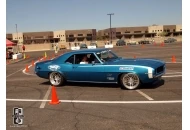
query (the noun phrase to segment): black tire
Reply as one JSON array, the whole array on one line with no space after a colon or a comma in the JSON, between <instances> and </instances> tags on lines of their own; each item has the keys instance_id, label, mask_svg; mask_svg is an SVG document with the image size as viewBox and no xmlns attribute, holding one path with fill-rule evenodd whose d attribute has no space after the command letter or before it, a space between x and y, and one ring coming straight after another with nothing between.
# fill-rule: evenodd
<instances>
[{"instance_id":1,"label":"black tire","mask_svg":"<svg viewBox=\"0 0 190 130\"><path fill-rule=\"evenodd\" d=\"M49 80L51 85L56 86L56 87L64 85L66 82L66 81L63 75L58 72L51 72L49 75ZM52 77L56 75L55 74L59 75L60 81L56 83L53 82L51 78L54 78ZM56 81L55 80L55 82L56 82Z\"/></svg>"},{"instance_id":2,"label":"black tire","mask_svg":"<svg viewBox=\"0 0 190 130\"><path fill-rule=\"evenodd\" d=\"M131 73L126 73L122 74L120 78L120 82L122 86L121 88L124 89L133 90L137 89L140 85L141 83L139 78L137 74ZM133 86L129 86L124 83L124 78L126 77L130 77L133 78L131 77L135 78L132 80L137 80L137 83Z\"/></svg>"}]
</instances>

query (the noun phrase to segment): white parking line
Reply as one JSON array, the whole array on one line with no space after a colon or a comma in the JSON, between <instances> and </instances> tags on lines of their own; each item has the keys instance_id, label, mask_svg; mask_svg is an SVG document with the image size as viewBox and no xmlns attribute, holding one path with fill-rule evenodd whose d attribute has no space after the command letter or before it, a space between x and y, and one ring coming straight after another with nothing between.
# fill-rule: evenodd
<instances>
[{"instance_id":1,"label":"white parking line","mask_svg":"<svg viewBox=\"0 0 190 130\"><path fill-rule=\"evenodd\" d=\"M163 78L176 77L182 77L182 75L173 75L169 76L162 76Z\"/></svg>"},{"instance_id":2,"label":"white parking line","mask_svg":"<svg viewBox=\"0 0 190 130\"><path fill-rule=\"evenodd\" d=\"M182 74L182 72L173 72L169 73L165 73L166 75L169 74Z\"/></svg>"},{"instance_id":3,"label":"white parking line","mask_svg":"<svg viewBox=\"0 0 190 130\"><path fill-rule=\"evenodd\" d=\"M124 52L127 53L137 54L141 54L143 53L133 52Z\"/></svg>"},{"instance_id":4,"label":"white parking line","mask_svg":"<svg viewBox=\"0 0 190 130\"><path fill-rule=\"evenodd\" d=\"M140 90L136 90L137 92L149 100L155 100L149 96L141 91Z\"/></svg>"},{"instance_id":5,"label":"white parking line","mask_svg":"<svg viewBox=\"0 0 190 130\"><path fill-rule=\"evenodd\" d=\"M22 69L19 70L13 73L8 75L7 77L6 75L6 78L9 77L14 74L22 70Z\"/></svg>"},{"instance_id":6,"label":"white parking line","mask_svg":"<svg viewBox=\"0 0 190 130\"><path fill-rule=\"evenodd\" d=\"M181 62L164 62L167 63L172 63L174 64L179 63L183 63Z\"/></svg>"},{"instance_id":7,"label":"white parking line","mask_svg":"<svg viewBox=\"0 0 190 130\"><path fill-rule=\"evenodd\" d=\"M22 60L18 60L12 63L16 63L24 60L26 59L20 59ZM12 64L11 62L10 64L6 64L6 66ZM11 61L12 61L12 60L11 59ZM13 61L14 61L14 60L13 59Z\"/></svg>"},{"instance_id":8,"label":"white parking line","mask_svg":"<svg viewBox=\"0 0 190 130\"><path fill-rule=\"evenodd\" d=\"M40 108L44 108L46 103L46 101L48 98L51 91L51 87L50 85L46 93L40 106Z\"/></svg>"},{"instance_id":9,"label":"white parking line","mask_svg":"<svg viewBox=\"0 0 190 130\"><path fill-rule=\"evenodd\" d=\"M108 104L151 104L155 103L153 104L160 103L182 103L182 100L174 100L158 101L92 101L88 100L90 101L80 100L60 100L60 102L67 103L90 103L103 104L101 103ZM18 101L23 102L21 101L32 102L39 102L43 101L48 102L51 100L47 100L31 99L6 99L6 101Z\"/></svg>"},{"instance_id":10,"label":"white parking line","mask_svg":"<svg viewBox=\"0 0 190 130\"><path fill-rule=\"evenodd\" d=\"M25 70L24 68L22 72L27 75L30 75L35 76L35 74L26 73L26 71L25 73L26 67ZM33 63L35 64L40 61L38 60L35 62ZM32 65L29 65L28 68L32 67ZM40 60L41 61L43 58L40 59Z\"/></svg>"},{"instance_id":11,"label":"white parking line","mask_svg":"<svg viewBox=\"0 0 190 130\"><path fill-rule=\"evenodd\" d=\"M166 71L176 72L176 70L166 69Z\"/></svg>"},{"instance_id":12,"label":"white parking line","mask_svg":"<svg viewBox=\"0 0 190 130\"><path fill-rule=\"evenodd\" d=\"M35 74L30 74L25 72L26 69L23 69L25 70L21 69L7 76L6 77L6 78L9 77L14 74L22 70L23 70L23 72L24 73L28 75L33 75ZM31 66L28 66L29 69L32 65L29 65ZM39 61L34 62L37 63ZM40 58L40 60L41 60L41 59Z\"/></svg>"}]
</instances>

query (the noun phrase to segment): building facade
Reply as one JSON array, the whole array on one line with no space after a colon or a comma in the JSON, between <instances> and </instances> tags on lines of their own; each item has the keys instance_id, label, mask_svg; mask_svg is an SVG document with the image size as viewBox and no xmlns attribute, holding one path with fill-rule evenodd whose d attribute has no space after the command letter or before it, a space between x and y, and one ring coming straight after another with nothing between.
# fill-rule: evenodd
<instances>
[{"instance_id":1,"label":"building facade","mask_svg":"<svg viewBox=\"0 0 190 130\"><path fill-rule=\"evenodd\" d=\"M13 41L17 43L18 45L22 45L23 43L23 33L21 32L17 33L13 33L12 35L13 37Z\"/></svg>"},{"instance_id":2,"label":"building facade","mask_svg":"<svg viewBox=\"0 0 190 130\"><path fill-rule=\"evenodd\" d=\"M153 37L157 34L153 32L149 32L149 30L147 26L142 26L140 27L121 27L113 28L112 27L111 32L110 34L110 29L106 29L98 31L98 35L99 37L103 36L101 37L111 38L110 35L112 32L112 39L125 39L138 38Z\"/></svg>"},{"instance_id":3,"label":"building facade","mask_svg":"<svg viewBox=\"0 0 190 130\"><path fill-rule=\"evenodd\" d=\"M66 37L65 30L61 30L59 31L54 31L53 33L53 37L55 42L62 43L66 42Z\"/></svg>"},{"instance_id":4,"label":"building facade","mask_svg":"<svg viewBox=\"0 0 190 130\"><path fill-rule=\"evenodd\" d=\"M67 30L65 31L66 37L66 42L82 42L96 40L96 29L85 29L81 30Z\"/></svg>"},{"instance_id":5,"label":"building facade","mask_svg":"<svg viewBox=\"0 0 190 130\"><path fill-rule=\"evenodd\" d=\"M154 33L156 35L153 35L159 37L160 36L160 32L161 34L164 30L163 29L163 25L155 25L151 26L148 26L148 33Z\"/></svg>"},{"instance_id":6,"label":"building facade","mask_svg":"<svg viewBox=\"0 0 190 130\"><path fill-rule=\"evenodd\" d=\"M23 33L23 36L24 42L22 43L27 44L38 44L49 43L53 43L55 39L53 37L53 31L48 31L46 32L29 32Z\"/></svg>"},{"instance_id":7,"label":"building facade","mask_svg":"<svg viewBox=\"0 0 190 130\"><path fill-rule=\"evenodd\" d=\"M150 26L130 27L121 27L111 28L111 34L110 32L110 28L104 29L97 31L95 30L97 29L91 29L71 30L63 30L55 31L35 32L22 32L9 34L5 34L7 39L19 44L19 45L26 44L35 44L54 43L58 43L75 42L79 42L92 41L96 40L100 38L103 40L118 39L123 39L144 38L150 38L163 36L163 33L165 33L164 37L165 36L178 36L182 35L182 25L154 25Z\"/></svg>"}]
</instances>

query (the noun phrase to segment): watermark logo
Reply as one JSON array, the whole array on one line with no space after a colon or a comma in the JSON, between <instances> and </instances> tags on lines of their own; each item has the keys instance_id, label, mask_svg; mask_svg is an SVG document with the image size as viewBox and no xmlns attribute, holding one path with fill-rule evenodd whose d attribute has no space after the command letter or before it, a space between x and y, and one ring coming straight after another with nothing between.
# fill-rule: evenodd
<instances>
[{"instance_id":1,"label":"watermark logo","mask_svg":"<svg viewBox=\"0 0 190 130\"><path fill-rule=\"evenodd\" d=\"M12 114L13 120L13 124L16 125L23 125L23 119L24 117L23 108L14 107L13 110L13 116Z\"/></svg>"}]
</instances>

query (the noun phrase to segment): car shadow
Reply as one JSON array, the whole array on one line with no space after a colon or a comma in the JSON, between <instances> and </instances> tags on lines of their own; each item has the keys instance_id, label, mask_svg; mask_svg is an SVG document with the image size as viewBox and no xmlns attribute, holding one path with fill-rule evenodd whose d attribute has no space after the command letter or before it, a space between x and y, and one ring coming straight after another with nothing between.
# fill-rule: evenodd
<instances>
[{"instance_id":1,"label":"car shadow","mask_svg":"<svg viewBox=\"0 0 190 130\"><path fill-rule=\"evenodd\" d=\"M46 81L39 84L40 85L51 85L50 82L51 81Z\"/></svg>"},{"instance_id":2,"label":"car shadow","mask_svg":"<svg viewBox=\"0 0 190 130\"><path fill-rule=\"evenodd\" d=\"M85 87L95 87L108 88L118 88L121 86L119 84L115 84L101 83L80 83L74 82L76 83L72 82L67 82L66 85L69 86Z\"/></svg>"},{"instance_id":3,"label":"car shadow","mask_svg":"<svg viewBox=\"0 0 190 130\"><path fill-rule=\"evenodd\" d=\"M138 89L155 89L160 87L164 85L165 84L165 80L161 79L162 80L159 80L153 83L149 84L142 84L142 86Z\"/></svg>"},{"instance_id":4,"label":"car shadow","mask_svg":"<svg viewBox=\"0 0 190 130\"><path fill-rule=\"evenodd\" d=\"M108 88L120 88L124 90L123 86L122 88L120 84L116 84L100 83L88 83L72 82L66 82L65 85L61 86L62 87L66 86L79 87L93 87ZM155 89L159 87L164 85L165 81L162 79L160 80L159 80L152 84L142 84L139 89ZM51 85L49 81L45 81L47 82L40 83L40 85Z\"/></svg>"},{"instance_id":5,"label":"car shadow","mask_svg":"<svg viewBox=\"0 0 190 130\"><path fill-rule=\"evenodd\" d=\"M119 84L115 84L101 83L87 83L73 82L66 82L63 86L59 86L62 87L66 86L81 87L95 87L110 88L118 88L121 86ZM51 85L49 81L45 81L47 82L43 82L38 85Z\"/></svg>"}]
</instances>

